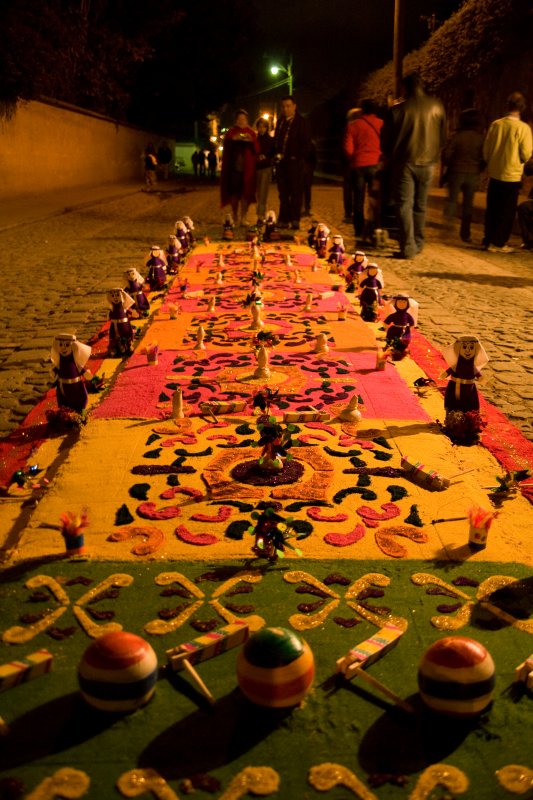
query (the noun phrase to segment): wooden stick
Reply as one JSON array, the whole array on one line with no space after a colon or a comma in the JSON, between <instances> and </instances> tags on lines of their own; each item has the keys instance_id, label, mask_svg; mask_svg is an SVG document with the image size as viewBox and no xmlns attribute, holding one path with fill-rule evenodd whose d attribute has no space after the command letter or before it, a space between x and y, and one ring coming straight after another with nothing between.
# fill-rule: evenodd
<instances>
[{"instance_id":1,"label":"wooden stick","mask_svg":"<svg viewBox=\"0 0 533 800\"><path fill-rule=\"evenodd\" d=\"M456 473L448 478L450 480L457 477L470 473L477 470L479 468L475 467L477 468L473 468L457 473Z\"/></svg>"},{"instance_id":2,"label":"wooden stick","mask_svg":"<svg viewBox=\"0 0 533 800\"><path fill-rule=\"evenodd\" d=\"M406 702L380 681L368 673L362 668L353 664L350 665L350 670L353 674L362 678L368 682L372 686L386 696L391 699L403 710L409 713L414 713L413 707Z\"/></svg>"},{"instance_id":3,"label":"wooden stick","mask_svg":"<svg viewBox=\"0 0 533 800\"><path fill-rule=\"evenodd\" d=\"M195 668L194 668L186 658L181 661L183 665L191 677L196 683L201 692L210 703L212 705L216 705L216 700L204 682Z\"/></svg>"},{"instance_id":4,"label":"wooden stick","mask_svg":"<svg viewBox=\"0 0 533 800\"><path fill-rule=\"evenodd\" d=\"M468 519L468 517L464 516L465 517L451 518L446 518L432 519L431 524L446 522L448 522L463 521Z\"/></svg>"}]
</instances>

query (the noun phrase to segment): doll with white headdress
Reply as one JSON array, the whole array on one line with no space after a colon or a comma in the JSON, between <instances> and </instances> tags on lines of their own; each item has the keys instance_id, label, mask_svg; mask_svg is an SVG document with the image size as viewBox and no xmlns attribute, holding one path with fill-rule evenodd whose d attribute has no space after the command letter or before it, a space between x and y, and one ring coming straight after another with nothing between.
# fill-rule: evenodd
<instances>
[{"instance_id":1,"label":"doll with white headdress","mask_svg":"<svg viewBox=\"0 0 533 800\"><path fill-rule=\"evenodd\" d=\"M327 254L327 247L329 239L330 230L324 223L320 223L316 226L315 233L315 247L318 257L325 258Z\"/></svg>"},{"instance_id":2,"label":"doll with white headdress","mask_svg":"<svg viewBox=\"0 0 533 800\"><path fill-rule=\"evenodd\" d=\"M418 317L418 303L407 294L397 294L392 297L392 302L386 309L384 323L386 327L386 340L389 345L395 342L400 343L405 354L409 346L411 338L411 329L417 325Z\"/></svg>"},{"instance_id":3,"label":"doll with white headdress","mask_svg":"<svg viewBox=\"0 0 533 800\"><path fill-rule=\"evenodd\" d=\"M449 366L447 370L440 375L441 379L450 378L445 392L444 403L446 411L460 411L464 413L479 410L479 399L476 384L481 378L481 371L489 360L486 352L476 336L467 335L459 337L455 342L443 351L443 356Z\"/></svg>"},{"instance_id":4,"label":"doll with white headdress","mask_svg":"<svg viewBox=\"0 0 533 800\"><path fill-rule=\"evenodd\" d=\"M382 272L376 263L369 263L360 275L359 288L359 296L361 307L361 316L363 320L371 322L375 321L378 317L378 310L381 303L381 291L384 286L384 281Z\"/></svg>"},{"instance_id":5,"label":"doll with white headdress","mask_svg":"<svg viewBox=\"0 0 533 800\"><path fill-rule=\"evenodd\" d=\"M182 247L180 242L176 236L172 234L169 237L169 241L166 250L167 274L177 274L181 265L182 257L181 258L182 251Z\"/></svg>"},{"instance_id":6,"label":"doll with white headdress","mask_svg":"<svg viewBox=\"0 0 533 800\"><path fill-rule=\"evenodd\" d=\"M341 235L337 234L333 236L333 242L328 252L328 263L334 267L339 268L344 263L345 257L345 249L343 239Z\"/></svg>"},{"instance_id":7,"label":"doll with white headdress","mask_svg":"<svg viewBox=\"0 0 533 800\"><path fill-rule=\"evenodd\" d=\"M130 322L128 311L134 304L134 300L121 288L113 288L106 293L108 303L110 307L109 318L110 322L109 337L109 352L111 356L116 356L131 355L134 336L134 330Z\"/></svg>"},{"instance_id":8,"label":"doll with white headdress","mask_svg":"<svg viewBox=\"0 0 533 800\"><path fill-rule=\"evenodd\" d=\"M265 242L270 242L275 240L279 238L279 235L276 230L277 220L276 214L274 210L268 210L265 221L265 226L263 238Z\"/></svg>"},{"instance_id":9,"label":"doll with white headdress","mask_svg":"<svg viewBox=\"0 0 533 800\"><path fill-rule=\"evenodd\" d=\"M147 280L150 286L151 291L159 291L165 288L166 280L166 262L161 248L157 245L151 247L150 256L146 263L148 270Z\"/></svg>"},{"instance_id":10,"label":"doll with white headdress","mask_svg":"<svg viewBox=\"0 0 533 800\"><path fill-rule=\"evenodd\" d=\"M88 401L88 394L84 379L92 379L92 373L84 367L91 354L91 347L78 341L74 334L58 334L53 340L50 357L53 365L52 372L56 385L56 395L59 408L68 408L80 414L86 408Z\"/></svg>"},{"instance_id":11,"label":"doll with white headdress","mask_svg":"<svg viewBox=\"0 0 533 800\"><path fill-rule=\"evenodd\" d=\"M183 253L186 253L190 248L189 234L187 226L182 218L176 221L175 226L175 234L181 245Z\"/></svg>"},{"instance_id":12,"label":"doll with white headdress","mask_svg":"<svg viewBox=\"0 0 533 800\"><path fill-rule=\"evenodd\" d=\"M345 273L346 281L346 292L351 293L355 292L355 289L358 284L360 275L369 263L368 258L364 252L358 249L353 256L353 262L347 265Z\"/></svg>"},{"instance_id":13,"label":"doll with white headdress","mask_svg":"<svg viewBox=\"0 0 533 800\"><path fill-rule=\"evenodd\" d=\"M194 223L190 216L184 216L182 220L185 226L187 231L188 241L189 247L193 247L196 241L194 233Z\"/></svg>"},{"instance_id":14,"label":"doll with white headdress","mask_svg":"<svg viewBox=\"0 0 533 800\"><path fill-rule=\"evenodd\" d=\"M124 277L127 282L125 289L126 293L134 300L135 308L139 317L144 317L148 316L150 309L150 304L146 295L143 291L144 279L140 273L134 268L129 268L124 273Z\"/></svg>"},{"instance_id":15,"label":"doll with white headdress","mask_svg":"<svg viewBox=\"0 0 533 800\"><path fill-rule=\"evenodd\" d=\"M228 210L225 214L222 226L222 239L226 241L233 240L234 236L234 229L235 225L232 214Z\"/></svg>"}]
</instances>

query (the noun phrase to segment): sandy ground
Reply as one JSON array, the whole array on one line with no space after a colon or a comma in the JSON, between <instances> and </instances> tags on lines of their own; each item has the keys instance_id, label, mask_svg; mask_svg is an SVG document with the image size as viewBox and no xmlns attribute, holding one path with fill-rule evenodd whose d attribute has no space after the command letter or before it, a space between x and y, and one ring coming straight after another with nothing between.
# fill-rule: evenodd
<instances>
[{"instance_id":1,"label":"sandy ground","mask_svg":"<svg viewBox=\"0 0 533 800\"><path fill-rule=\"evenodd\" d=\"M123 284L122 272L132 265L142 272L151 244L166 245L168 234L173 232L175 220L188 213L195 221L197 236L220 237L221 215L217 186L191 183L179 186L165 185L163 190L148 194L130 186L118 198L119 190L73 194L68 212L58 214L57 201L35 198L33 218L31 200L21 204L18 219L14 206L9 227L0 226L0 265L5 280L19 270L22 278L5 286L0 306L4 326L0 332L0 437L14 429L49 387L50 347L53 336L59 332L73 332L82 342L98 331L107 316L105 293L109 287ZM480 337L490 358L482 391L529 439L533 439L533 334L530 310L533 304L533 252L517 252L511 255L490 254L480 250L481 228L474 225L474 245L463 245L457 235L443 231L439 209L430 211L427 228L427 246L414 261L397 261L391 258L391 249L369 253L383 268L387 293L406 289L420 304L419 323L421 332L438 347L444 347L458 335L473 333ZM325 184L313 188L313 217L326 222L333 232L344 234L346 247L354 247L352 226L343 223L342 191L339 185ZM273 185L269 204L277 210L277 191ZM302 232L306 232L310 219L302 220Z\"/></svg>"}]
</instances>

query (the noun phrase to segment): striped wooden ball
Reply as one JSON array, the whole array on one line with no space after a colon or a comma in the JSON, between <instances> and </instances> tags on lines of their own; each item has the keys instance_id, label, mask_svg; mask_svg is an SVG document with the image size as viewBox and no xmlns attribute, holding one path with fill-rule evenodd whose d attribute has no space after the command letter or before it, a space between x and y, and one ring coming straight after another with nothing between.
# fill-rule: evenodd
<instances>
[{"instance_id":1,"label":"striped wooden ball","mask_svg":"<svg viewBox=\"0 0 533 800\"><path fill-rule=\"evenodd\" d=\"M488 706L492 699L495 680L495 667L491 656L482 644L471 638L460 636L450 636L437 641L426 650L420 662L418 672L418 683L421 697L426 706L433 711L450 716L466 718L478 715Z\"/></svg>"},{"instance_id":2,"label":"striped wooden ball","mask_svg":"<svg viewBox=\"0 0 533 800\"><path fill-rule=\"evenodd\" d=\"M241 650L237 660L237 680L244 695L255 704L268 707L281 708L297 705L305 696L312 684L314 675L314 658L311 650L306 642L290 630L278 627L266 627L251 636Z\"/></svg>"},{"instance_id":3,"label":"striped wooden ball","mask_svg":"<svg viewBox=\"0 0 533 800\"><path fill-rule=\"evenodd\" d=\"M122 631L108 633L95 640L84 652L78 667L78 680L83 697L92 706L102 711L127 713L139 708L150 700L155 691L158 672L157 657L151 645L139 636Z\"/></svg>"}]
</instances>

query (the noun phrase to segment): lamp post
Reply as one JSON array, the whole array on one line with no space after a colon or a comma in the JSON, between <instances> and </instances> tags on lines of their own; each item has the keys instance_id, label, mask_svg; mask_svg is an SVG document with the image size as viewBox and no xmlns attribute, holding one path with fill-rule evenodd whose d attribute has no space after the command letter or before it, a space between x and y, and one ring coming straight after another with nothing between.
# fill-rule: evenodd
<instances>
[{"instance_id":1,"label":"lamp post","mask_svg":"<svg viewBox=\"0 0 533 800\"><path fill-rule=\"evenodd\" d=\"M287 66L285 67L278 65L273 65L270 69L271 75L277 75L281 72L284 72L287 76L285 81L288 85L289 90L289 94L292 95L293 89L292 57L291 57Z\"/></svg>"}]
</instances>

